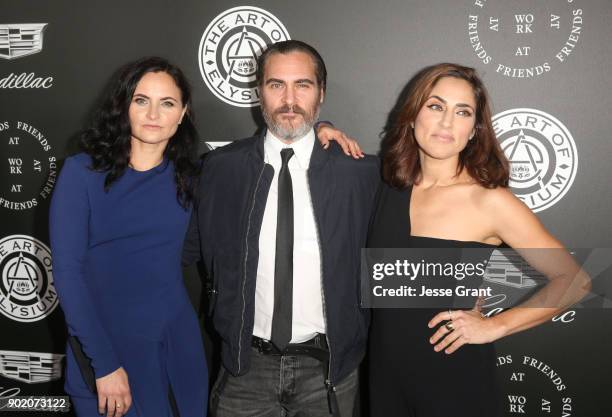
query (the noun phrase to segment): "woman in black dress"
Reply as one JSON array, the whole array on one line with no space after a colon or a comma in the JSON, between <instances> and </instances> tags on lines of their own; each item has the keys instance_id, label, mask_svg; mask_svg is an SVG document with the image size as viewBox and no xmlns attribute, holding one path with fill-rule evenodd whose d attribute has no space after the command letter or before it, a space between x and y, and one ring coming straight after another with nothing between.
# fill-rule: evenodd
<instances>
[{"instance_id":1,"label":"woman in black dress","mask_svg":"<svg viewBox=\"0 0 612 417\"><path fill-rule=\"evenodd\" d=\"M383 151L383 184L369 239L369 246L376 248L479 248L491 251L503 242L515 248L559 248L554 265L534 258L533 252L521 252L524 258L548 277L554 277L535 297L566 294L557 307L532 309L526 304L489 318L483 317L478 310L374 309L370 337L370 400L372 417L411 416L425 417L476 416L490 417L500 415L500 395L496 383L495 368L496 356L492 342L505 336L543 323L582 297L589 286L588 276L569 274L578 269L562 244L547 231L530 209L510 192L508 163L494 135L486 90L473 69L453 64L439 64L424 69L409 83L392 114L386 130Z\"/></svg>"}]
</instances>

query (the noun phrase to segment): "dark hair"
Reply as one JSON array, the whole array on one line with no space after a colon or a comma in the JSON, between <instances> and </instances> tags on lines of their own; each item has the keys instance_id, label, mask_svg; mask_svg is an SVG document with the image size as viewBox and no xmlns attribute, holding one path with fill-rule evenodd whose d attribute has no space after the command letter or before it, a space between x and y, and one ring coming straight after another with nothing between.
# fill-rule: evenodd
<instances>
[{"instance_id":1,"label":"dark hair","mask_svg":"<svg viewBox=\"0 0 612 417\"><path fill-rule=\"evenodd\" d=\"M487 188L494 188L498 186L507 187L509 180L509 164L495 135L491 120L491 113L487 91L474 69L451 63L441 63L423 69L405 86L389 116L387 124L383 132L383 149L382 153L383 177L388 184L398 188L404 188L421 180L421 169L418 150L419 148L411 126L438 81L445 77L452 77L464 80L471 85L476 100L475 119L475 134L459 155L457 175L464 169L481 185Z\"/></svg>"},{"instance_id":2,"label":"dark hair","mask_svg":"<svg viewBox=\"0 0 612 417\"><path fill-rule=\"evenodd\" d=\"M129 117L129 107L137 84L146 73L164 72L172 77L180 91L182 105L188 107L181 123L165 149L164 154L174 165L178 202L186 208L194 198L193 184L198 168L196 157L198 139L196 130L192 120L191 103L191 88L186 78L180 69L163 58L157 57L146 57L128 64L120 69L116 78L112 82L106 97L96 112L90 126L81 133L80 142L82 150L90 156L92 161L91 169L100 172L107 172L104 185L107 192L111 185L123 175L129 164L131 148L131 131Z\"/></svg>"},{"instance_id":3,"label":"dark hair","mask_svg":"<svg viewBox=\"0 0 612 417\"><path fill-rule=\"evenodd\" d=\"M265 65L269 57L273 54L288 54L292 52L302 52L310 55L315 66L315 73L318 85L324 92L326 89L327 72L325 64L320 54L311 46L304 42L297 40L288 40L269 45L265 50L258 58L257 63L256 76L258 85L261 86L263 82L263 76Z\"/></svg>"}]
</instances>

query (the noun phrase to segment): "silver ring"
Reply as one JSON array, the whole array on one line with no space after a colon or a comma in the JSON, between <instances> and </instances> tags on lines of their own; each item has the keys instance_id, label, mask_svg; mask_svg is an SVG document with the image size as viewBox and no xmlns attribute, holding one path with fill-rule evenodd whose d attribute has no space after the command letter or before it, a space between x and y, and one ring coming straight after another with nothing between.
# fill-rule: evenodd
<instances>
[{"instance_id":1,"label":"silver ring","mask_svg":"<svg viewBox=\"0 0 612 417\"><path fill-rule=\"evenodd\" d=\"M445 324L445 328L450 332L454 330L454 327L452 321L449 321Z\"/></svg>"},{"instance_id":2,"label":"silver ring","mask_svg":"<svg viewBox=\"0 0 612 417\"><path fill-rule=\"evenodd\" d=\"M120 404L116 404L116 408L122 408L122 405Z\"/></svg>"},{"instance_id":3,"label":"silver ring","mask_svg":"<svg viewBox=\"0 0 612 417\"><path fill-rule=\"evenodd\" d=\"M452 321L453 320L452 316L452 312L450 308L448 311L450 319L448 320Z\"/></svg>"}]
</instances>

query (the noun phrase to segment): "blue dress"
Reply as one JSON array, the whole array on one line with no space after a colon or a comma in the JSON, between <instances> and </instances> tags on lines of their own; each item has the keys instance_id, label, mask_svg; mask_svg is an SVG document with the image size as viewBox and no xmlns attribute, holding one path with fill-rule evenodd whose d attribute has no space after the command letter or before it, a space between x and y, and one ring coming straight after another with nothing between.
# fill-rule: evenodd
<instances>
[{"instance_id":1,"label":"blue dress","mask_svg":"<svg viewBox=\"0 0 612 417\"><path fill-rule=\"evenodd\" d=\"M90 157L83 153L66 159L53 195L50 213L50 230L55 284L68 326L69 334L76 337L82 346L82 354L71 345L67 346L67 361L65 390L70 395L79 416L97 416L97 396L87 384L87 369L77 362L80 356L88 359L96 379L122 367L127 371L133 404L127 416L171 416L169 389L173 394L181 417L205 417L207 408L208 378L203 346L197 319L183 283L180 262L183 242L190 215L177 201L173 164L166 159L158 166L147 171L128 170L105 193L104 184L105 174L89 170Z\"/></svg>"}]
</instances>

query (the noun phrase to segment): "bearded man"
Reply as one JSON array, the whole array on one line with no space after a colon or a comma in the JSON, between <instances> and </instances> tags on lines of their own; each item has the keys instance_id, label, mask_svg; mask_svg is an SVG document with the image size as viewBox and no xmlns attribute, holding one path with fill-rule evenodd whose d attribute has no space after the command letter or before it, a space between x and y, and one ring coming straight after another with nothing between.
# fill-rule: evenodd
<instances>
[{"instance_id":1,"label":"bearded man","mask_svg":"<svg viewBox=\"0 0 612 417\"><path fill-rule=\"evenodd\" d=\"M379 180L378 160L370 155L357 161L345 155L335 143L326 151L319 145L313 128L325 97L327 73L323 59L313 47L301 41L290 40L271 45L259 58L257 70L262 112L267 128L261 135L237 141L214 151L206 158L199 183L198 197L184 251L185 264L201 259L212 278L215 310L213 320L222 341L222 368L211 393L211 413L215 416L352 416L358 384L358 367L365 353L369 317L367 311L360 308L360 251L365 245L368 225Z\"/></svg>"}]
</instances>

